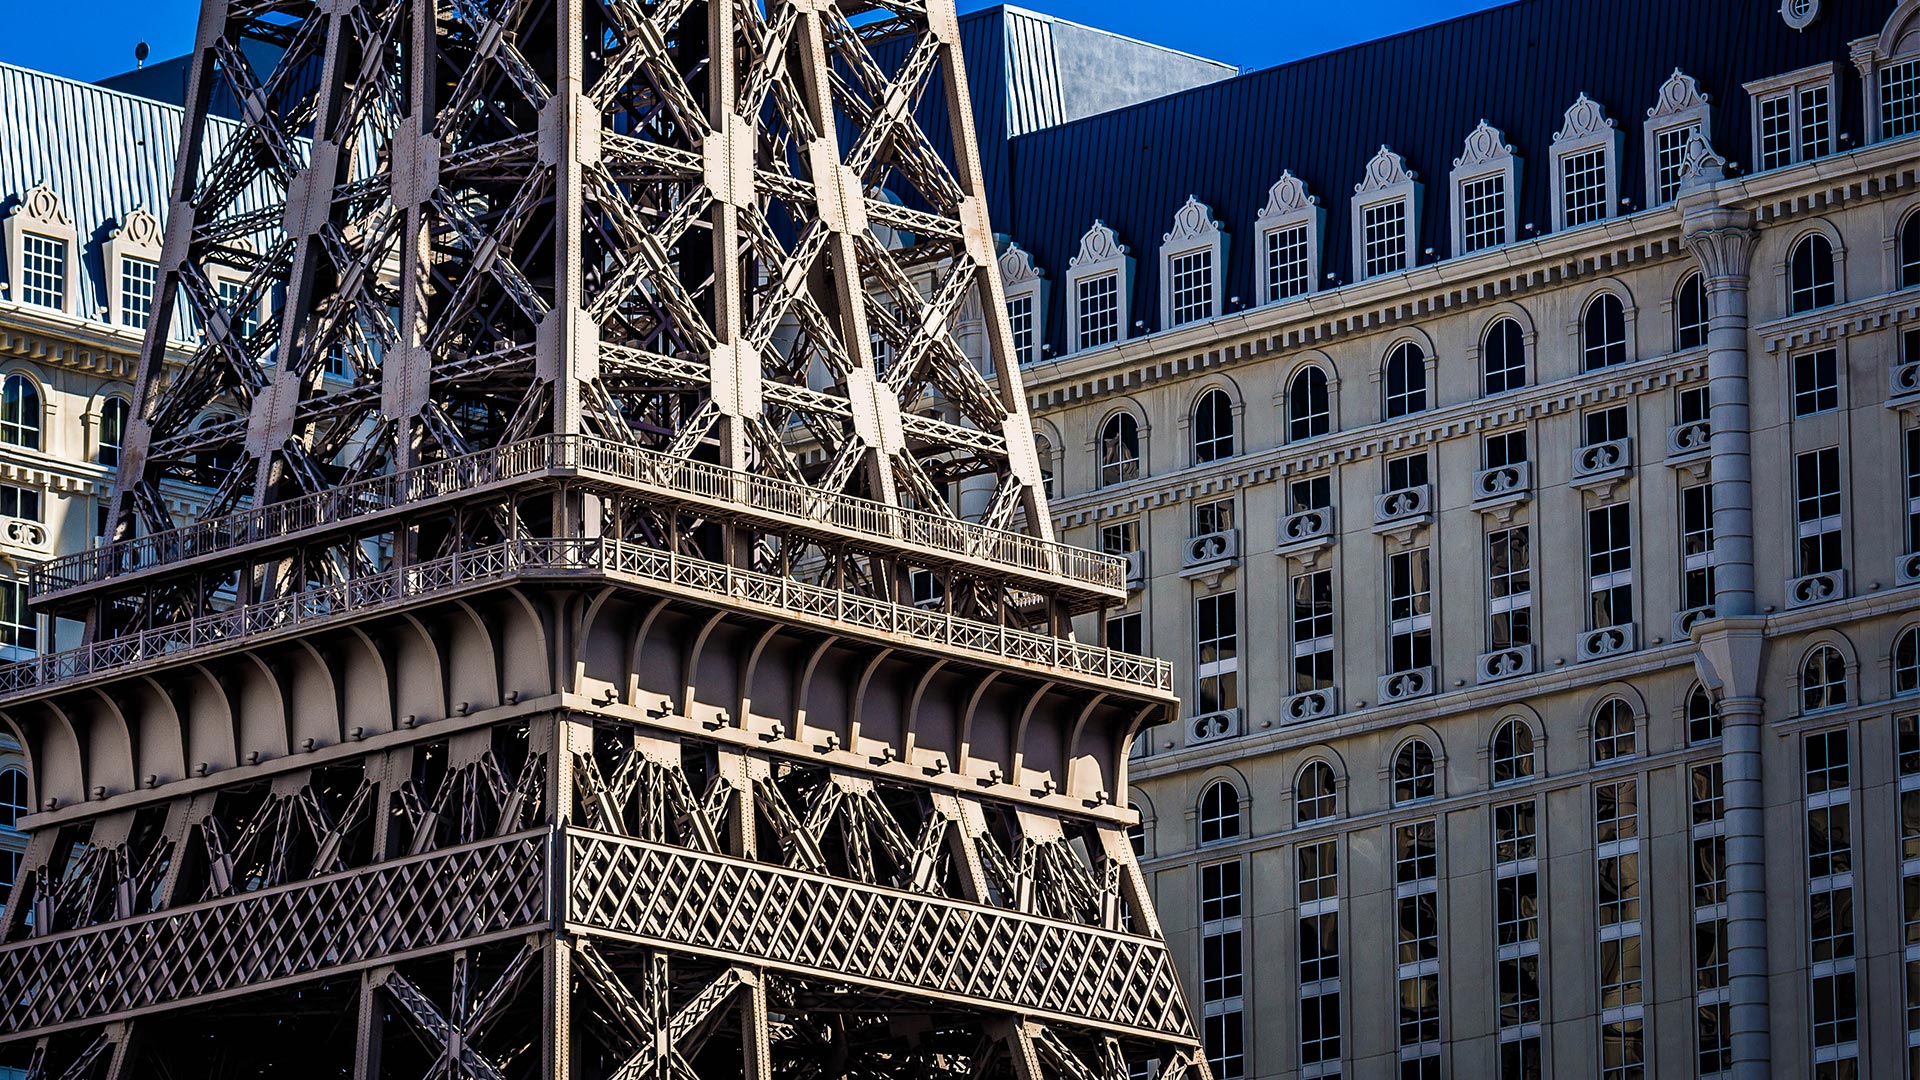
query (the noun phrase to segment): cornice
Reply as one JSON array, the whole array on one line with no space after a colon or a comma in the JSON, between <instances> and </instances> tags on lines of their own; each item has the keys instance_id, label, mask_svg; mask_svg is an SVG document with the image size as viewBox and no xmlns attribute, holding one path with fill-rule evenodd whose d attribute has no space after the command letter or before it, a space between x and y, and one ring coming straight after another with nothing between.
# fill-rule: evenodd
<instances>
[{"instance_id":1,"label":"cornice","mask_svg":"<svg viewBox=\"0 0 1920 1080\"><path fill-rule=\"evenodd\" d=\"M105 379L132 380L145 337L140 331L67 315L18 302L0 301L0 357L18 358L93 374ZM168 341L168 362L185 363L194 347L189 343Z\"/></svg>"}]
</instances>

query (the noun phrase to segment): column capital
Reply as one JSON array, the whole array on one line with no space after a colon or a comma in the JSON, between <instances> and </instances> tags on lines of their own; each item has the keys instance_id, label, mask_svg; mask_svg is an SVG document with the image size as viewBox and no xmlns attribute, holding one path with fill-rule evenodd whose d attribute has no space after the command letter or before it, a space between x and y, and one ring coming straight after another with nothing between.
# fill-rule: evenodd
<instances>
[{"instance_id":1,"label":"column capital","mask_svg":"<svg viewBox=\"0 0 1920 1080\"><path fill-rule=\"evenodd\" d=\"M1755 238L1754 217L1750 211L1715 205L1685 206L1682 216L1683 240L1700 264L1709 284L1733 280L1744 281L1747 277Z\"/></svg>"}]
</instances>

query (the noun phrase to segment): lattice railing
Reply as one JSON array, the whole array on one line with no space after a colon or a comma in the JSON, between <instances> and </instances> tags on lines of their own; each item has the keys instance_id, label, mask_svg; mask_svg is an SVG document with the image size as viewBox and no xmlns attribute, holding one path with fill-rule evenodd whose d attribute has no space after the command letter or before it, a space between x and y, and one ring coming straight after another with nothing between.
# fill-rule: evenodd
<instances>
[{"instance_id":1,"label":"lattice railing","mask_svg":"<svg viewBox=\"0 0 1920 1080\"><path fill-rule=\"evenodd\" d=\"M125 1015L243 989L253 990L366 963L395 961L408 955L547 925L547 869L551 832L543 829L196 905L30 940L0 948L0 1036L12 1038L92 1020Z\"/></svg>"},{"instance_id":2,"label":"lattice railing","mask_svg":"<svg viewBox=\"0 0 1920 1080\"><path fill-rule=\"evenodd\" d=\"M822 974L888 991L941 998L958 1005L1060 1019L1162 1038L1192 1039L1194 1033L1164 941L1085 927L953 900L850 882L764 864L603 834L568 830L566 878L570 888L565 919L577 930L800 972Z\"/></svg>"},{"instance_id":3,"label":"lattice railing","mask_svg":"<svg viewBox=\"0 0 1920 1080\"><path fill-rule=\"evenodd\" d=\"M605 539L527 539L505 542L322 586L174 624L0 667L0 697L106 674L177 662L186 657L370 614L500 582L511 577L580 573L611 573L700 595L760 606L772 618L798 616L913 640L913 644L1032 664L1063 672L1163 691L1172 689L1172 670L1165 661L883 601L617 540Z\"/></svg>"},{"instance_id":4,"label":"lattice railing","mask_svg":"<svg viewBox=\"0 0 1920 1080\"><path fill-rule=\"evenodd\" d=\"M506 483L554 475L577 475L725 504L822 529L946 553L1105 590L1123 588L1126 563L1118 557L962 520L826 491L790 481L681 458L590 436L542 436L281 502L93 548L42 563L30 571L35 594L62 591L160 567Z\"/></svg>"}]
</instances>

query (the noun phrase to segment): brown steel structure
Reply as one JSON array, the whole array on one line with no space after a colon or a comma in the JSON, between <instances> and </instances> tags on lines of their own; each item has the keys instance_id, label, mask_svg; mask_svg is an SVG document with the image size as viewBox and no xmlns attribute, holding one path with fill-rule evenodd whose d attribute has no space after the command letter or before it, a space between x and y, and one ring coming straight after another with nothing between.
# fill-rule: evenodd
<instances>
[{"instance_id":1,"label":"brown steel structure","mask_svg":"<svg viewBox=\"0 0 1920 1080\"><path fill-rule=\"evenodd\" d=\"M1153 1061L1165 1080L1207 1075L1127 834L1126 745L1172 703L1167 665L1072 642L1067 619L1121 596L1122 563L1053 543L997 281L950 0L205 0L153 327L185 303L204 338L189 363L169 367L159 330L147 342L108 545L36 571L38 604L87 626L84 646L0 669L0 712L30 756L35 810L25 869L0 922L0 1049L39 1078L198 1077L1126 1077ZM986 378L962 356L959 335L978 334L996 363ZM237 135L215 140L205 120L217 108L241 117Z\"/></svg>"}]
</instances>

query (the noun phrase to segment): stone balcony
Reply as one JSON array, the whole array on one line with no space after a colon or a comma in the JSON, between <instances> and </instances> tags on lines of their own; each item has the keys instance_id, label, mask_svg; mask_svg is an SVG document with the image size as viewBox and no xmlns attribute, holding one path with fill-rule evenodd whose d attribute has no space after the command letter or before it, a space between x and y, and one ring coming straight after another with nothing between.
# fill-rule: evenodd
<instances>
[{"instance_id":1,"label":"stone balcony","mask_svg":"<svg viewBox=\"0 0 1920 1080\"><path fill-rule=\"evenodd\" d=\"M1284 724L1294 724L1329 718L1339 714L1339 692L1337 687L1329 687L1290 695L1282 701L1281 718Z\"/></svg>"},{"instance_id":2,"label":"stone balcony","mask_svg":"<svg viewBox=\"0 0 1920 1080\"><path fill-rule=\"evenodd\" d=\"M1666 460L1668 464L1678 464L1697 460L1708 453L1711 433L1710 423L1703 420L1672 425L1667 433Z\"/></svg>"},{"instance_id":3,"label":"stone balcony","mask_svg":"<svg viewBox=\"0 0 1920 1080\"><path fill-rule=\"evenodd\" d=\"M1423 484L1386 492L1376 496L1374 532L1382 532L1430 522L1432 518L1433 500L1431 484Z\"/></svg>"},{"instance_id":4,"label":"stone balcony","mask_svg":"<svg viewBox=\"0 0 1920 1080\"><path fill-rule=\"evenodd\" d=\"M1479 655L1476 665L1476 683L1484 684L1531 674L1537 669L1537 652L1535 646L1528 644L1490 651Z\"/></svg>"},{"instance_id":5,"label":"stone balcony","mask_svg":"<svg viewBox=\"0 0 1920 1080\"><path fill-rule=\"evenodd\" d=\"M1191 537L1183 547L1181 575L1190 577L1221 573L1237 565L1240 558L1240 534L1238 529L1229 529Z\"/></svg>"},{"instance_id":6,"label":"stone balcony","mask_svg":"<svg viewBox=\"0 0 1920 1080\"><path fill-rule=\"evenodd\" d=\"M1331 507L1304 510L1281 517L1277 552L1282 555L1297 556L1314 554L1332 546L1335 540L1335 510Z\"/></svg>"},{"instance_id":7,"label":"stone balcony","mask_svg":"<svg viewBox=\"0 0 1920 1080\"><path fill-rule=\"evenodd\" d=\"M1244 733L1242 710L1236 708L1191 716L1183 722L1185 745L1190 747L1213 743L1236 737Z\"/></svg>"},{"instance_id":8,"label":"stone balcony","mask_svg":"<svg viewBox=\"0 0 1920 1080\"><path fill-rule=\"evenodd\" d=\"M1378 680L1378 696L1380 705L1389 705L1399 702L1433 695L1436 691L1437 678L1435 668L1429 666L1381 675Z\"/></svg>"},{"instance_id":9,"label":"stone balcony","mask_svg":"<svg viewBox=\"0 0 1920 1080\"><path fill-rule=\"evenodd\" d=\"M1633 463L1631 438L1620 438L1580 447L1575 450L1570 484L1578 488L1594 487L1608 485L1623 479L1628 475Z\"/></svg>"},{"instance_id":10,"label":"stone balcony","mask_svg":"<svg viewBox=\"0 0 1920 1080\"><path fill-rule=\"evenodd\" d=\"M1844 569L1805 575L1791 579L1786 583L1785 602L1788 609L1802 608L1845 598L1847 594L1847 576Z\"/></svg>"},{"instance_id":11,"label":"stone balcony","mask_svg":"<svg viewBox=\"0 0 1920 1080\"><path fill-rule=\"evenodd\" d=\"M1486 512L1508 510L1531 499L1533 482L1530 462L1523 461L1481 470L1474 474L1472 484L1472 505L1474 509Z\"/></svg>"},{"instance_id":12,"label":"stone balcony","mask_svg":"<svg viewBox=\"0 0 1920 1080\"><path fill-rule=\"evenodd\" d=\"M1634 651L1637 647L1637 624L1629 623L1582 632L1578 641L1577 658L1579 662L1593 661Z\"/></svg>"}]
</instances>

